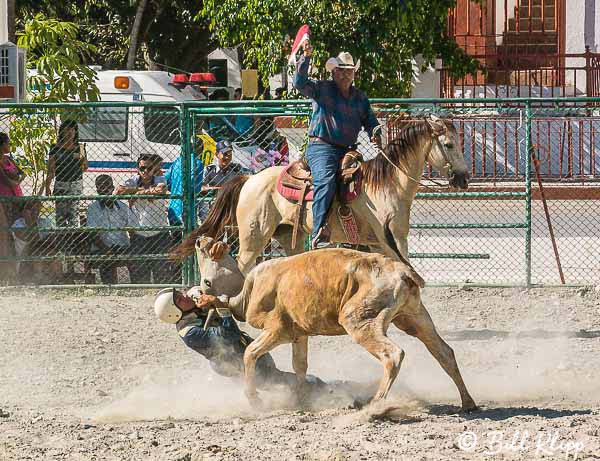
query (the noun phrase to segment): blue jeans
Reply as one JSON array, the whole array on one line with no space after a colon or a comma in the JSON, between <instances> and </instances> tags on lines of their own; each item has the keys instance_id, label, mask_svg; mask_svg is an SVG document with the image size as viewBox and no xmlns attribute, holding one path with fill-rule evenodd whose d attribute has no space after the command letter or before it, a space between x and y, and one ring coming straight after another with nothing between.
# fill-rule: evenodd
<instances>
[{"instance_id":1,"label":"blue jeans","mask_svg":"<svg viewBox=\"0 0 600 461\"><path fill-rule=\"evenodd\" d=\"M313 228L312 237L315 239L320 229L326 224L328 211L335 196L337 184L336 179L340 163L347 150L346 148L333 146L324 142L309 142L306 152L306 158L313 177L314 195L312 207L313 221Z\"/></svg>"}]
</instances>

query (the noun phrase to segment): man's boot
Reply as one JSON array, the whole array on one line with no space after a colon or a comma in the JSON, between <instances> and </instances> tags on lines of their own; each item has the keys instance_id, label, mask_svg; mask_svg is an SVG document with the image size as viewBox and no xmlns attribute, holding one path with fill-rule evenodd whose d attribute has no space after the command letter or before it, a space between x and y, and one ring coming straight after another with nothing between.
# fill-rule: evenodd
<instances>
[{"instance_id":1,"label":"man's boot","mask_svg":"<svg viewBox=\"0 0 600 461\"><path fill-rule=\"evenodd\" d=\"M319 229L318 234L312 242L311 249L315 250L316 249L330 248L334 246L330 241L331 233L327 225L325 225Z\"/></svg>"}]
</instances>

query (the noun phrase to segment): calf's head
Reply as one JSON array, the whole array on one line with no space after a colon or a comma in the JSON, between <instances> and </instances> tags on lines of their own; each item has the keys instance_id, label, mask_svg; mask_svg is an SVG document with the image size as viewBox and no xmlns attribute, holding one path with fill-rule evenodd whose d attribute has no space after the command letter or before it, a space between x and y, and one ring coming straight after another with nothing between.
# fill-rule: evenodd
<instances>
[{"instance_id":1,"label":"calf's head","mask_svg":"<svg viewBox=\"0 0 600 461\"><path fill-rule=\"evenodd\" d=\"M222 295L233 296L237 295L242 289L244 282L244 278L238 268L236 261L229 253L229 248L227 244L223 242L217 241L210 237L203 236L198 239L195 245L199 271L201 276L200 289L203 293L218 296Z\"/></svg>"}]
</instances>

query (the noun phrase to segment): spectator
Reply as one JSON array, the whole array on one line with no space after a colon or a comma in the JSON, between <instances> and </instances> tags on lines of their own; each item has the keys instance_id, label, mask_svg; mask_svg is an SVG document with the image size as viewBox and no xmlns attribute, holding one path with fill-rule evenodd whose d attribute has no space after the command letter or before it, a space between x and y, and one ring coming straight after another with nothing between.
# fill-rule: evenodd
<instances>
[{"instance_id":1,"label":"spectator","mask_svg":"<svg viewBox=\"0 0 600 461\"><path fill-rule=\"evenodd\" d=\"M0 135L0 196L5 197L19 197L23 195L20 185L25 176L10 156L10 140L8 135L2 132ZM0 202L0 228L8 228L14 220L17 203L8 201ZM12 243L10 234L7 230L0 229L0 258L7 258L12 256ZM0 280L11 281L15 274L16 270L14 262L10 261L0 262Z\"/></svg>"},{"instance_id":2,"label":"spectator","mask_svg":"<svg viewBox=\"0 0 600 461\"><path fill-rule=\"evenodd\" d=\"M162 167L163 159L160 155L156 154L150 154L150 157L151 161L154 166L152 172L153 176L163 176L162 171Z\"/></svg>"},{"instance_id":3,"label":"spectator","mask_svg":"<svg viewBox=\"0 0 600 461\"><path fill-rule=\"evenodd\" d=\"M218 164L212 164L206 167L204 173L204 180L202 186L202 192L201 196L206 196L210 194L210 191L216 191L226 182L234 177L243 173L242 166L236 163L232 162L232 149L230 141L220 141L217 143L215 156ZM198 218L200 222L205 220L210 207L210 200L205 199L199 201L198 212Z\"/></svg>"},{"instance_id":4,"label":"spectator","mask_svg":"<svg viewBox=\"0 0 600 461\"><path fill-rule=\"evenodd\" d=\"M223 140L218 142L216 148L217 165L212 164L206 167L204 181L202 189L205 190L218 189L226 182L238 175L242 174L242 167L239 163L232 162L232 154L233 150L230 141Z\"/></svg>"},{"instance_id":5,"label":"spectator","mask_svg":"<svg viewBox=\"0 0 600 461\"><path fill-rule=\"evenodd\" d=\"M78 126L76 122L71 120L64 120L59 127L57 142L51 149L49 154L48 171L46 182L46 195L50 195L52 181L55 180L53 194L60 196L83 195L83 172L87 171L88 164L84 145L78 143ZM62 200L56 202L56 222L58 227L79 227L79 200Z\"/></svg>"},{"instance_id":6,"label":"spectator","mask_svg":"<svg viewBox=\"0 0 600 461\"><path fill-rule=\"evenodd\" d=\"M183 195L183 155L180 155L171 165L165 176L169 192L173 195ZM193 159L194 167L193 174L190 174L189 183L191 184L193 179L195 194L199 194L201 190L203 178L204 167L200 154L196 149ZM173 198L169 201L168 215L169 221L171 225L182 225L183 221L183 199Z\"/></svg>"},{"instance_id":7,"label":"spectator","mask_svg":"<svg viewBox=\"0 0 600 461\"><path fill-rule=\"evenodd\" d=\"M235 130L237 136L243 136L248 135L253 127L254 123L254 117L246 115L239 115L235 117L235 122L234 126ZM247 100L248 98L242 95L241 88L237 88L235 94L235 100ZM239 89L239 97L237 97L238 93ZM241 110L244 107L240 107Z\"/></svg>"},{"instance_id":8,"label":"spectator","mask_svg":"<svg viewBox=\"0 0 600 461\"><path fill-rule=\"evenodd\" d=\"M234 100L241 100L242 98L242 88L239 88L239 87L234 90Z\"/></svg>"},{"instance_id":9,"label":"spectator","mask_svg":"<svg viewBox=\"0 0 600 461\"><path fill-rule=\"evenodd\" d=\"M213 117L208 119L209 135L215 139L229 139L233 137L236 131L234 125L227 117L221 116ZM227 90L223 88L221 88L214 91L209 98L212 101L224 101L229 100L229 94Z\"/></svg>"},{"instance_id":10,"label":"spectator","mask_svg":"<svg viewBox=\"0 0 600 461\"><path fill-rule=\"evenodd\" d=\"M44 229L53 227L52 222L47 218L40 215L42 201L29 201L24 207L18 218L12 223L15 254L19 260L31 256L51 256L55 255L56 241L54 236ZM49 283L62 275L62 263L58 260L52 261L31 261L17 262L17 272L20 279L39 284Z\"/></svg>"},{"instance_id":11,"label":"spectator","mask_svg":"<svg viewBox=\"0 0 600 461\"><path fill-rule=\"evenodd\" d=\"M138 159L138 175L128 180L116 190L116 195L158 195L167 193L167 187L165 178L154 174L156 170L156 159L153 155L143 154ZM130 200L130 207L137 219L137 226L142 227L160 227L169 225L167 205L163 198L152 198L150 199L136 199ZM131 244L131 253L137 255L160 253L165 253L170 246L170 235L168 231L156 229L152 230L137 230L132 232L130 236ZM130 265L130 275L132 283L150 283L153 276L154 283L165 283L168 277L169 265L165 260L150 260L148 261L138 261Z\"/></svg>"},{"instance_id":12,"label":"spectator","mask_svg":"<svg viewBox=\"0 0 600 461\"><path fill-rule=\"evenodd\" d=\"M128 252L130 245L130 240L128 232L118 228L131 227L137 227L137 219L127 204L118 200L113 196L114 186L112 176L103 174L96 177L95 184L97 194L105 197L100 198L89 205L87 212L87 227L115 228L115 231L90 231L91 253L105 255L123 255ZM117 268L126 264L131 274L131 263L126 260L105 260L98 263L101 283L106 284L117 284Z\"/></svg>"}]
</instances>

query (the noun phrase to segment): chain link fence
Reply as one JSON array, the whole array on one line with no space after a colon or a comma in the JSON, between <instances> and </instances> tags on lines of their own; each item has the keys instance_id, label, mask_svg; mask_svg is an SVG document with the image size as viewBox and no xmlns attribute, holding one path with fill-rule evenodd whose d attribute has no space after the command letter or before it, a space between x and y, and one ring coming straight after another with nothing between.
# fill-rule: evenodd
<instances>
[{"instance_id":1,"label":"chain link fence","mask_svg":"<svg viewBox=\"0 0 600 461\"><path fill-rule=\"evenodd\" d=\"M220 187L236 175L254 175L271 166L285 165L301 157L307 143L307 119L311 109L306 101L218 101L203 103L166 104L158 103L111 103L1 106L0 129L10 139L4 148L0 222L0 271L4 283L21 285L122 284L191 285L197 276L193 260L180 264L168 260L168 252L205 219ZM600 198L599 114L587 100L548 100L536 106L536 100L372 100L374 109L383 129L384 145L401 131L406 124L433 113L453 122L471 175L470 188L465 192L453 192L436 171L426 164L410 217L409 251L413 264L429 283L498 285L567 284L574 285L597 284L600 265L600 250L594 243L600 229L600 220L594 206ZM379 154L364 132L360 134L358 149L367 161ZM282 245L274 238L266 247L260 259L286 255ZM228 227L222 237L236 253L239 245L236 227Z\"/></svg>"}]
</instances>

